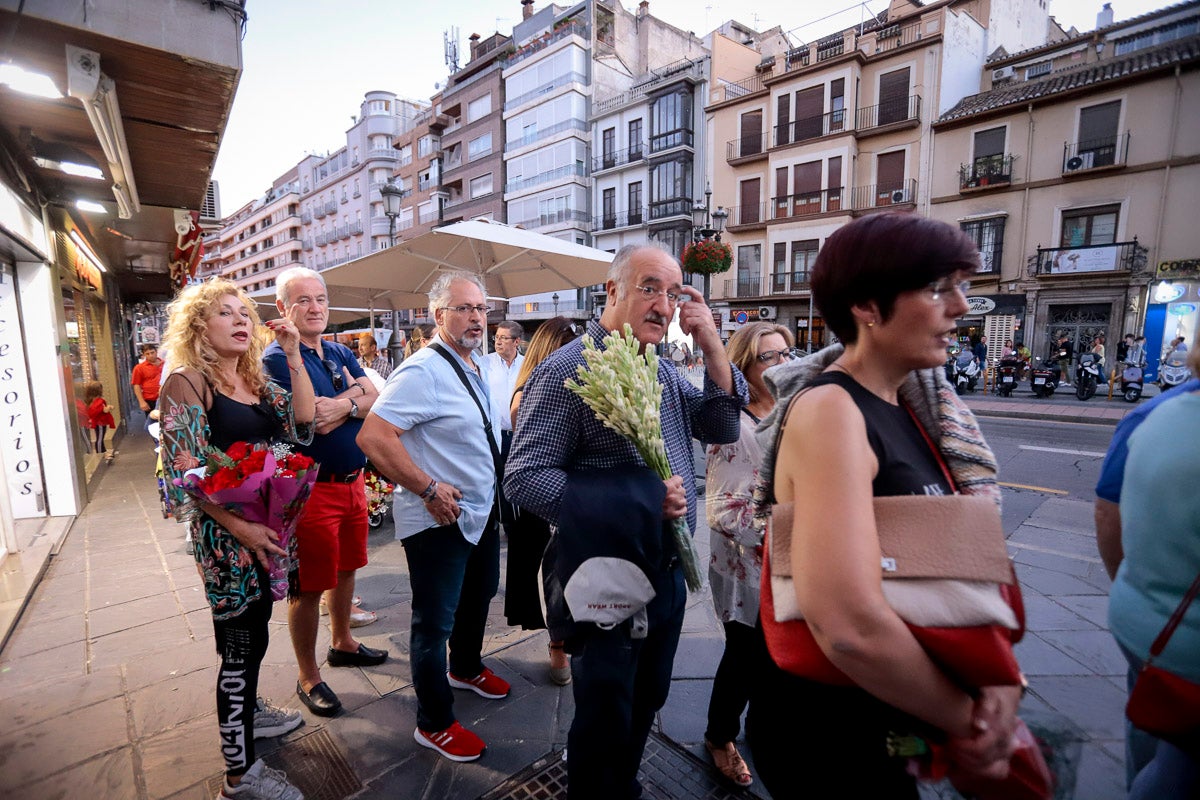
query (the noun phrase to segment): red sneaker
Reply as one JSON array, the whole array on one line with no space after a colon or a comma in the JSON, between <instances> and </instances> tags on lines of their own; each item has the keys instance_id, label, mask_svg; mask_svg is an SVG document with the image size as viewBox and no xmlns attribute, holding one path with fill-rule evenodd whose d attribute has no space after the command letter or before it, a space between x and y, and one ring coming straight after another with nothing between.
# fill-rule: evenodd
<instances>
[{"instance_id":1,"label":"red sneaker","mask_svg":"<svg viewBox=\"0 0 1200 800\"><path fill-rule=\"evenodd\" d=\"M484 667L479 675L470 679L459 678L447 671L447 678L450 686L460 689L468 689L487 699L500 699L506 697L511 689L510 684L496 675L488 668Z\"/></svg>"},{"instance_id":2,"label":"red sneaker","mask_svg":"<svg viewBox=\"0 0 1200 800\"><path fill-rule=\"evenodd\" d=\"M414 740L422 746L435 750L448 759L458 762L470 762L478 759L486 749L486 745L478 736L466 729L457 720L447 729L437 732L427 732L418 728L414 730Z\"/></svg>"}]
</instances>

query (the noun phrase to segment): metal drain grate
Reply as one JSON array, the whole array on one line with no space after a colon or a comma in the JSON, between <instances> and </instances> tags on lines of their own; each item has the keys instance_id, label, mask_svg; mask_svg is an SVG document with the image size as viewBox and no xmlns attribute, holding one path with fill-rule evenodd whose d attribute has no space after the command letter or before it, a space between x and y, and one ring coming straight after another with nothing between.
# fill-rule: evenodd
<instances>
[{"instance_id":1,"label":"metal drain grate","mask_svg":"<svg viewBox=\"0 0 1200 800\"><path fill-rule=\"evenodd\" d=\"M362 789L362 783L326 730L322 729L295 741L289 742L262 758L267 765L285 771L289 781L302 791L307 800L343 800ZM223 782L223 774L208 779L208 788L212 797L220 792Z\"/></svg>"},{"instance_id":2,"label":"metal drain grate","mask_svg":"<svg viewBox=\"0 0 1200 800\"><path fill-rule=\"evenodd\" d=\"M656 733L651 733L646 746L639 775L648 796L661 800L762 800L749 790L735 790L721 783L709 765L670 740ZM566 765L559 750L542 757L502 783L480 796L477 800L559 800L566 797Z\"/></svg>"}]
</instances>

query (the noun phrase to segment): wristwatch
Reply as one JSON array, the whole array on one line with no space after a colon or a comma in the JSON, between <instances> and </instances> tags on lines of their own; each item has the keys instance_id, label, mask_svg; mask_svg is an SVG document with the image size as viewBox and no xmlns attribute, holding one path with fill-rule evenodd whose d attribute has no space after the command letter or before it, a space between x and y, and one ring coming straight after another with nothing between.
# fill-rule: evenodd
<instances>
[{"instance_id":1,"label":"wristwatch","mask_svg":"<svg viewBox=\"0 0 1200 800\"><path fill-rule=\"evenodd\" d=\"M350 404L349 418L357 418L359 413L359 409L358 405L354 399L350 398L349 400Z\"/></svg>"}]
</instances>

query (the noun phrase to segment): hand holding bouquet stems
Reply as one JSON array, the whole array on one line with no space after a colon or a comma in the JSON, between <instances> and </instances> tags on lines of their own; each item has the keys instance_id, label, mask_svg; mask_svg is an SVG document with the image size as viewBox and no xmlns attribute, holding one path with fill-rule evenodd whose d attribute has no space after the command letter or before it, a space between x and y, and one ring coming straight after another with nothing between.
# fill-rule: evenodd
<instances>
[{"instance_id":1,"label":"hand holding bouquet stems","mask_svg":"<svg viewBox=\"0 0 1200 800\"><path fill-rule=\"evenodd\" d=\"M644 355L630 325L626 324L623 331L612 331L604 340L605 349L601 351L590 337L585 337L583 354L587 365L578 366L577 379L566 379L565 387L579 396L605 426L630 440L645 463L665 482L672 477L661 428L660 414L662 387L658 381L658 358L652 349L646 348ZM697 592L703 585L693 542L684 516L672 520L673 533L688 589Z\"/></svg>"}]
</instances>

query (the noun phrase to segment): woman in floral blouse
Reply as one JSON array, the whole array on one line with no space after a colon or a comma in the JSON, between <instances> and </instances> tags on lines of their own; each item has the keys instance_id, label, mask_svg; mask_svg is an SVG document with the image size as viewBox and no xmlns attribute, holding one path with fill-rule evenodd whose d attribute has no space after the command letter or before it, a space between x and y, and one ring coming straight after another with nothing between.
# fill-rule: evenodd
<instances>
[{"instance_id":1,"label":"woman in floral blouse","mask_svg":"<svg viewBox=\"0 0 1200 800\"><path fill-rule=\"evenodd\" d=\"M727 348L730 361L744 374L749 385L750 402L742 412L740 437L735 444L709 446L707 453L706 503L711 549L709 577L716 614L725 627L726 645L715 676L709 704L705 746L723 775L738 786L750 786L752 778L734 743L740 729L740 719L749 699L753 663L764 645L756 626L759 608L759 587L762 562L762 532L754 529L752 497L762 453L754 435L757 424L774 406L774 400L763 381L763 372L791 357L792 335L784 326L756 321L742 327L732 335Z\"/></svg>"},{"instance_id":2,"label":"woman in floral blouse","mask_svg":"<svg viewBox=\"0 0 1200 800\"><path fill-rule=\"evenodd\" d=\"M217 682L218 723L227 776L219 798L302 798L283 774L255 760L254 737L283 734L301 724L300 714L271 707L260 699L251 707L247 698L256 697L259 668L267 648L272 599L268 570L270 556L288 556L274 531L225 509L195 500L175 483L186 471L203 466L212 450L228 451L236 442L310 441L315 408L313 389L300 359L298 334L294 320L286 318L265 323L285 351L294 373L292 395L264 377L261 358L266 338L252 301L232 282L216 279L183 290L169 308L169 363L175 367L163 385L159 406L164 413L161 428L162 460L176 519L191 526L195 555L212 612L221 665Z\"/></svg>"}]
</instances>

